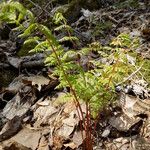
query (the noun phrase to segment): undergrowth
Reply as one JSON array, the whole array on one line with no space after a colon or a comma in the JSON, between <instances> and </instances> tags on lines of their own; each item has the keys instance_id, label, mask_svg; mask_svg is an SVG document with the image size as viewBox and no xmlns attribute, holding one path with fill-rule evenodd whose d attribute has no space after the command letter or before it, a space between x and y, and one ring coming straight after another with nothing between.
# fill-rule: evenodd
<instances>
[{"instance_id":1,"label":"undergrowth","mask_svg":"<svg viewBox=\"0 0 150 150\"><path fill-rule=\"evenodd\" d=\"M8 1L0 4L0 17L1 23L14 23L18 26L14 30L18 30L22 32L19 36L27 39L23 43L27 45L33 42L37 45L29 52L40 53L44 53L46 57L45 60L45 66L52 66L54 70L50 77L54 76L59 78L60 83L56 88L69 88L68 92L70 96L74 98L74 102L80 119L83 123L84 127L80 126L82 130L86 130L86 135L85 146L87 150L92 150L92 143L91 118L96 118L101 108L105 107L114 100L115 96L115 86L127 82L126 78L135 71L141 66L143 62L138 62L138 67L132 56L130 56L130 52L134 53L134 51L138 46L138 39L132 39L129 35L124 33L113 39L111 43L106 46L102 46L98 41L90 44L85 47L78 49L79 39L73 35L73 29L68 25L66 20L61 13L57 12L54 16L53 20L56 26L56 28L52 31L45 26L35 21L36 20L33 14L28 10L23 7L20 3L16 2ZM63 46L63 42L70 41L73 45L73 49L68 49ZM53 32L64 32L64 36L58 40ZM86 102L86 113L85 118L82 110L81 103ZM40 36L34 33L38 33L41 32ZM92 56L95 54L96 58Z\"/></svg>"}]
</instances>

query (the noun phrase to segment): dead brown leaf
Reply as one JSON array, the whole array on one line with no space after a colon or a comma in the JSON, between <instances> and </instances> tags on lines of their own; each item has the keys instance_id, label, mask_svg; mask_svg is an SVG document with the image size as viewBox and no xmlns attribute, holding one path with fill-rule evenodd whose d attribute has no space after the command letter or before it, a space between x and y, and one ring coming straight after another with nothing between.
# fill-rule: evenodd
<instances>
[{"instance_id":1,"label":"dead brown leaf","mask_svg":"<svg viewBox=\"0 0 150 150\"><path fill-rule=\"evenodd\" d=\"M75 149L76 147L76 145L72 142L68 143L63 145L66 147L70 147L68 148Z\"/></svg>"},{"instance_id":2,"label":"dead brown leaf","mask_svg":"<svg viewBox=\"0 0 150 150\"><path fill-rule=\"evenodd\" d=\"M85 131L81 132L82 131L76 131L74 134L72 139L74 144L77 146L75 147L78 147L82 144L84 139L85 139ZM82 138L82 134L83 132L83 136Z\"/></svg>"},{"instance_id":3,"label":"dead brown leaf","mask_svg":"<svg viewBox=\"0 0 150 150\"><path fill-rule=\"evenodd\" d=\"M34 85L37 85L39 87L37 88L40 92L42 87L42 86L47 85L49 84L50 80L47 78L43 76L37 75L39 76L35 76L25 77L27 78L23 79L23 83Z\"/></svg>"}]
</instances>

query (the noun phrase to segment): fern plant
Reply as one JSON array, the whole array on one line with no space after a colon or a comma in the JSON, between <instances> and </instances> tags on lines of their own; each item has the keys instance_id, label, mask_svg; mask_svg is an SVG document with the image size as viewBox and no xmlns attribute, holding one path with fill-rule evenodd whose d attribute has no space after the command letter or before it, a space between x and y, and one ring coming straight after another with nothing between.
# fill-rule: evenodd
<instances>
[{"instance_id":1,"label":"fern plant","mask_svg":"<svg viewBox=\"0 0 150 150\"><path fill-rule=\"evenodd\" d=\"M90 147L89 143L91 136L91 127L90 120L91 116L96 117L100 109L108 104L112 100L115 95L114 89L116 84L123 80L124 77L135 71L135 65L129 62L127 58L129 50L135 47L136 43L134 40L130 39L128 35L124 34L120 35L115 39L111 42L110 46L105 47L101 46L101 44L97 42L92 43L87 47L77 51L71 50L66 51L53 35L51 31L46 27L42 25L36 23L34 29L39 30L46 36L46 40L40 42L31 52L45 52L47 56L45 61L46 65L53 65L55 68L53 74L59 76L60 83L57 88L64 87L68 87L72 90L70 94L75 98L75 104L81 113L80 119L83 120L85 119L83 116L82 110L80 105L79 100L85 102L87 107L86 118L87 118L84 123L86 128L86 139L88 139L85 146ZM106 63L90 58L91 53L96 52L100 55L98 56L107 59ZM88 58L87 65L91 64L94 68L90 70L90 66L88 66L86 70L84 68L82 62L85 57ZM27 28L21 36L29 35L28 34L32 35L33 30L29 30L27 34ZM46 53L49 52L50 54Z\"/></svg>"},{"instance_id":2,"label":"fern plant","mask_svg":"<svg viewBox=\"0 0 150 150\"><path fill-rule=\"evenodd\" d=\"M67 84L63 76L63 74L59 65L58 58L63 69L67 73L71 83L77 91L79 98L88 101L92 98L82 96L85 95L79 89L86 88L85 93L89 93L90 96L95 95L94 93L90 94L93 90L89 88L98 85L94 87L99 87L102 85L109 86L114 90L114 85L121 81L124 76L134 71L134 66L128 63L127 56L128 51L136 46L138 42L134 40L130 39L129 35L125 34L120 34L117 38L113 40L110 46L101 46L100 43L96 42L89 44L88 47L83 48L80 50L70 50L66 51L60 43L67 40L74 41L79 40L75 37L71 36L72 28L68 25L66 20L61 13L56 13L53 19L55 24L60 25L53 30L58 31L66 30L69 34L58 41L50 30L45 26L41 24L36 23L34 16L30 11L26 9L18 2L8 1L9 2L4 2L0 4L1 11L0 12L0 17L1 21L11 23L16 23L18 26L22 26L21 21L29 21L28 27L22 31L24 32L18 36L23 37L28 37L24 44L29 44L33 41L37 42L37 46L29 52L45 52L46 56L45 62L47 66L52 65L50 66L55 66L54 75L58 75L60 78L60 87L64 87L68 85ZM91 64L94 68L91 70L87 69L86 72L83 68L82 63L78 63L77 60L85 57L90 57L91 52L98 52L99 56L104 58L108 61L105 65L101 62L94 59L89 59L87 63ZM40 37L36 36L32 36L35 31L39 31L45 35L45 39L41 39ZM97 93L98 88L94 90ZM55 52L51 51L55 48ZM87 92L88 88L91 90ZM113 63L108 63L110 61ZM81 85L77 83L83 84ZM94 82L99 81L96 83Z\"/></svg>"},{"instance_id":3,"label":"fern plant","mask_svg":"<svg viewBox=\"0 0 150 150\"><path fill-rule=\"evenodd\" d=\"M80 120L82 120L86 131L86 150L92 150L91 124L91 117L96 118L100 109L100 108L104 107L116 96L114 91L115 85L122 81L126 77L136 70L136 64L132 63L128 60L129 51L135 48L138 44L138 40L132 40L129 35L125 34L121 34L116 38L107 46L102 46L99 42L95 42L90 44L86 47L79 50L65 50L61 43L64 41L71 41L75 45L78 40L76 37L72 36L72 28L68 25L66 20L61 13L55 14L54 19L55 24L60 25L54 29L57 31L66 31L68 34L58 41L52 32L45 26L36 22L32 14L27 12L30 12L24 8L20 10L13 5L23 7L17 2L10 2L6 3L1 4L7 8L0 11L0 17L5 21L10 22L8 23L14 22L20 27L22 27L21 20L24 22L29 21L29 23L26 28L22 28L23 32L19 37L28 37L24 44L29 44L33 41L38 44L29 52L41 52L46 54L45 64L48 66L53 66L54 70L53 75L56 76L56 74L61 82L57 88L64 87L69 87L71 92L70 95L74 97L74 102L76 106ZM84 117L80 103L80 101L84 101L86 104L86 117ZM43 37L33 36L36 31L43 33ZM92 53L96 53L98 55L99 59L92 58ZM18 19L16 12L17 10L19 13L22 19ZM11 13L7 14L7 10L15 15L15 17L11 17ZM26 15L30 14L28 18L26 19ZM103 58L106 61L102 61Z\"/></svg>"},{"instance_id":4,"label":"fern plant","mask_svg":"<svg viewBox=\"0 0 150 150\"><path fill-rule=\"evenodd\" d=\"M20 29L24 29L25 28L24 26L25 24L29 24L30 22L34 22L34 18L35 20L33 13L24 7L23 6L23 5L16 1L11 1L12 0L8 1L2 2L0 4L0 24L4 23L2 22L16 24ZM24 23L23 25L23 21L25 21Z\"/></svg>"}]
</instances>

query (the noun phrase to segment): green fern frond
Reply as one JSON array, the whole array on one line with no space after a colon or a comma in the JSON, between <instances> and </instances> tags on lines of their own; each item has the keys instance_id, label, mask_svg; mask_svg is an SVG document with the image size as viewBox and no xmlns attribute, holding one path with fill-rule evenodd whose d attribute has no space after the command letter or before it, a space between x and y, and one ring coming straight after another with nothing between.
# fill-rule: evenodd
<instances>
[{"instance_id":1,"label":"green fern frond","mask_svg":"<svg viewBox=\"0 0 150 150\"><path fill-rule=\"evenodd\" d=\"M58 41L60 42L71 41L79 41L79 39L77 37L73 36L66 36L62 38Z\"/></svg>"},{"instance_id":2,"label":"green fern frond","mask_svg":"<svg viewBox=\"0 0 150 150\"><path fill-rule=\"evenodd\" d=\"M64 29L69 30L71 31L72 29L69 25L63 24L59 26L54 29L56 31L60 31Z\"/></svg>"},{"instance_id":3,"label":"green fern frond","mask_svg":"<svg viewBox=\"0 0 150 150\"><path fill-rule=\"evenodd\" d=\"M47 29L49 28L45 26L40 24L38 27L43 34L45 35L48 40L49 44L51 43L51 45L59 46L59 43L58 42L52 33L51 30Z\"/></svg>"},{"instance_id":4,"label":"green fern frond","mask_svg":"<svg viewBox=\"0 0 150 150\"><path fill-rule=\"evenodd\" d=\"M8 3L3 2L5 3L1 3L0 6L0 20L4 22L15 22L16 20L16 16L17 18L16 13L14 9L11 9L7 6L10 6L6 4Z\"/></svg>"},{"instance_id":5,"label":"green fern frond","mask_svg":"<svg viewBox=\"0 0 150 150\"><path fill-rule=\"evenodd\" d=\"M31 11L30 10L26 10L26 14L28 18L29 18L32 23L35 21L35 17Z\"/></svg>"},{"instance_id":6,"label":"green fern frond","mask_svg":"<svg viewBox=\"0 0 150 150\"><path fill-rule=\"evenodd\" d=\"M24 34L20 34L19 37L27 37L31 35L36 29L37 31L38 25L37 23L32 23L34 24L30 24L27 29L22 33Z\"/></svg>"},{"instance_id":7,"label":"green fern frond","mask_svg":"<svg viewBox=\"0 0 150 150\"><path fill-rule=\"evenodd\" d=\"M82 56L83 55L88 55L91 51L92 50L88 47L85 47L81 49L78 53L78 54Z\"/></svg>"},{"instance_id":8,"label":"green fern frond","mask_svg":"<svg viewBox=\"0 0 150 150\"><path fill-rule=\"evenodd\" d=\"M54 55L50 55L48 56L47 56L44 62L46 65L47 66L56 66L57 65L57 61Z\"/></svg>"},{"instance_id":9,"label":"green fern frond","mask_svg":"<svg viewBox=\"0 0 150 150\"><path fill-rule=\"evenodd\" d=\"M3 22L12 23L16 23L17 25L23 20L27 17L31 19L32 20L34 18L32 13L28 10L20 3L19 2L7 1L8 2L4 2L0 4L0 18Z\"/></svg>"},{"instance_id":10,"label":"green fern frond","mask_svg":"<svg viewBox=\"0 0 150 150\"><path fill-rule=\"evenodd\" d=\"M56 13L55 14L53 18L53 20L55 24L59 24L63 22L64 23L66 24L66 20L62 14L63 13L58 12Z\"/></svg>"},{"instance_id":11,"label":"green fern frond","mask_svg":"<svg viewBox=\"0 0 150 150\"><path fill-rule=\"evenodd\" d=\"M23 14L27 13L26 12L26 10L21 3L17 2L7 1L8 2L4 2L0 4L1 13L2 11L3 13L7 11L9 12L10 11L17 11L22 13Z\"/></svg>"},{"instance_id":12,"label":"green fern frond","mask_svg":"<svg viewBox=\"0 0 150 150\"><path fill-rule=\"evenodd\" d=\"M90 44L89 45L89 49L90 47L92 51L96 51L97 52L101 50L102 48L101 44L98 42L94 42Z\"/></svg>"},{"instance_id":13,"label":"green fern frond","mask_svg":"<svg viewBox=\"0 0 150 150\"><path fill-rule=\"evenodd\" d=\"M24 19L24 16L21 12L18 16L17 20L16 21L17 25L18 24Z\"/></svg>"},{"instance_id":14,"label":"green fern frond","mask_svg":"<svg viewBox=\"0 0 150 150\"><path fill-rule=\"evenodd\" d=\"M57 66L58 62L57 61L56 56L53 52L47 56L44 62L46 65L47 66ZM57 51L56 52L56 53L59 58L60 60L60 58L63 54L63 51L61 50Z\"/></svg>"},{"instance_id":15,"label":"green fern frond","mask_svg":"<svg viewBox=\"0 0 150 150\"><path fill-rule=\"evenodd\" d=\"M77 52L76 52L72 50L68 51L63 55L62 60L63 62L74 61L72 60L77 60L78 57Z\"/></svg>"},{"instance_id":16,"label":"green fern frond","mask_svg":"<svg viewBox=\"0 0 150 150\"><path fill-rule=\"evenodd\" d=\"M10 1L12 2L8 2L6 6L8 6L11 10L11 8L16 10L21 13L25 15L26 14L26 10L22 4L18 2L16 2Z\"/></svg>"},{"instance_id":17,"label":"green fern frond","mask_svg":"<svg viewBox=\"0 0 150 150\"><path fill-rule=\"evenodd\" d=\"M130 48L132 41L132 40L129 34L123 33L121 34L114 39L114 40L109 44L114 46L125 47Z\"/></svg>"},{"instance_id":18,"label":"green fern frond","mask_svg":"<svg viewBox=\"0 0 150 150\"><path fill-rule=\"evenodd\" d=\"M64 72L65 70L67 73L71 73L71 75L73 71L75 71L79 70L79 66L73 62L67 62L63 63Z\"/></svg>"},{"instance_id":19,"label":"green fern frond","mask_svg":"<svg viewBox=\"0 0 150 150\"><path fill-rule=\"evenodd\" d=\"M35 52L35 53L39 52L43 52L47 50L50 50L50 47L48 41L42 41L44 42L40 42L37 46L34 46L36 47L28 52ZM33 40L33 39L32 38L32 40ZM28 42L28 41L27 40L27 42Z\"/></svg>"},{"instance_id":20,"label":"green fern frond","mask_svg":"<svg viewBox=\"0 0 150 150\"><path fill-rule=\"evenodd\" d=\"M26 40L25 40L24 44L30 44L34 42L38 44L40 39L38 36L34 36L36 37L31 37Z\"/></svg>"}]
</instances>

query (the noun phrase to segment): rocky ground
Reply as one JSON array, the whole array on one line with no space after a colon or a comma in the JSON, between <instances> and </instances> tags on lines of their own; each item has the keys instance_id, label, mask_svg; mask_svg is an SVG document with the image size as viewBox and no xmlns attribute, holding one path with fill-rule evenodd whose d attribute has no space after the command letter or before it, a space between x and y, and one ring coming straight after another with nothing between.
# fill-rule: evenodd
<instances>
[{"instance_id":1,"label":"rocky ground","mask_svg":"<svg viewBox=\"0 0 150 150\"><path fill-rule=\"evenodd\" d=\"M57 78L48 78L47 73L52 69L44 66L44 54L38 54L30 55L25 51L31 48L24 48L22 39L17 38L17 34L12 31L13 27L6 24L0 31L0 86L0 149L8 150L45 150L52 149L57 150L64 149L82 149L84 144L83 145L85 139L81 135L78 115L72 99L67 97L66 91L55 89L59 82ZM129 7L128 4L121 6L114 6L108 3L107 6L93 10L87 7L85 8L81 6L79 13L71 21L67 15L66 16L74 30L74 34L82 41L80 46L82 47L93 41L99 41L102 45L106 45L115 37L121 33L128 33L132 37L138 37L140 40L140 47L135 51L147 61L146 68L148 71L146 78L135 81L131 84L133 93L136 93L136 96L131 95L127 92L126 92L124 105L114 105L110 104L109 108L104 108L100 113L96 123L94 121L91 123L92 127L93 145L95 150L124 150L131 149L135 150L150 149L150 95L149 85L150 53L150 10L147 3L139 1L139 7ZM44 14L37 18L41 21L50 16L58 9L64 9L65 1L64 4L59 4L52 7L51 3L40 5L33 3L33 11L40 10L39 7L44 8ZM138 96L144 95L143 100L136 99L132 104L132 106L128 104ZM83 102L81 106L84 114L86 111L85 104ZM141 109L140 113L135 110L137 109ZM57 39L63 35L57 35ZM142 108L146 106L146 110Z\"/></svg>"}]
</instances>

